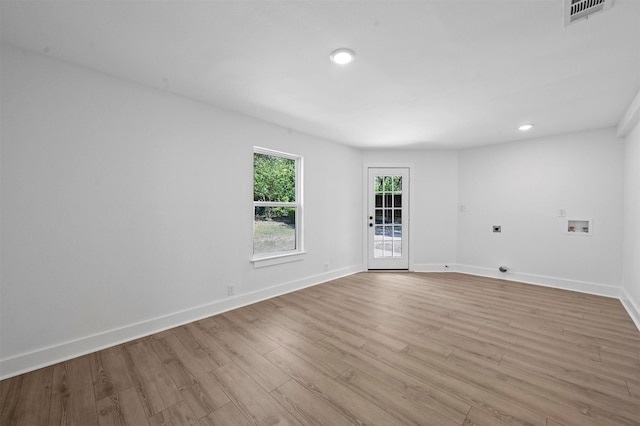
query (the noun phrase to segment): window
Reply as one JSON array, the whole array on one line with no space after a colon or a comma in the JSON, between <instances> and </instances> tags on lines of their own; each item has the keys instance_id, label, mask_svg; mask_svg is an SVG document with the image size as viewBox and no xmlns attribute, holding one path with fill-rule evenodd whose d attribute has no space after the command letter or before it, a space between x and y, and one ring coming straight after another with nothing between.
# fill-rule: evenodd
<instances>
[{"instance_id":1,"label":"window","mask_svg":"<svg viewBox=\"0 0 640 426\"><path fill-rule=\"evenodd\" d=\"M254 216L253 251L254 260L301 253L302 247L301 221L302 217L302 158L295 155L254 147Z\"/></svg>"}]
</instances>

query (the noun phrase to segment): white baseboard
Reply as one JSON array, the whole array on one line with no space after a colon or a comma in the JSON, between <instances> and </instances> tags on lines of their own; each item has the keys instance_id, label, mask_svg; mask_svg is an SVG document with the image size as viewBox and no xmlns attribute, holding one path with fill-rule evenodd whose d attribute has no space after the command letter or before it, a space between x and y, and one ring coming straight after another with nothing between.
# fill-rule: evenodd
<instances>
[{"instance_id":1,"label":"white baseboard","mask_svg":"<svg viewBox=\"0 0 640 426\"><path fill-rule=\"evenodd\" d=\"M65 342L8 358L0 360L0 379L4 379L74 358L119 344L218 314L247 305L346 276L366 270L361 264L344 268L259 290L219 300L203 305L107 331Z\"/></svg>"},{"instance_id":2,"label":"white baseboard","mask_svg":"<svg viewBox=\"0 0 640 426\"><path fill-rule=\"evenodd\" d=\"M508 271L504 274L496 269L474 266L457 264L414 264L414 272L457 272L480 276L519 282L574 291L608 297L615 298L619 298L621 289L620 287L611 286L603 284L537 275Z\"/></svg>"},{"instance_id":3,"label":"white baseboard","mask_svg":"<svg viewBox=\"0 0 640 426\"><path fill-rule=\"evenodd\" d=\"M621 295L620 299L624 308L625 308L628 313L640 332L640 308L633 300L626 291L626 289L622 288Z\"/></svg>"},{"instance_id":4,"label":"white baseboard","mask_svg":"<svg viewBox=\"0 0 640 426\"><path fill-rule=\"evenodd\" d=\"M458 264L451 268L455 271L468 274L520 282L561 289L596 295L613 298L619 298L621 288L604 284L574 280L508 271L503 273L495 269Z\"/></svg>"}]
</instances>

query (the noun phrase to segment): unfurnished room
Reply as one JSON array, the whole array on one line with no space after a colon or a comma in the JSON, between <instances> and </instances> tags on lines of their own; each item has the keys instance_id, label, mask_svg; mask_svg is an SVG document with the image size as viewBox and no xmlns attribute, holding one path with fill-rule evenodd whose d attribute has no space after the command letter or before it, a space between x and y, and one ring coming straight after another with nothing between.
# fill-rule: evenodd
<instances>
[{"instance_id":1,"label":"unfurnished room","mask_svg":"<svg viewBox=\"0 0 640 426\"><path fill-rule=\"evenodd\" d=\"M261 0L76 0L0 0L0 425L229 425L640 426L640 0Z\"/></svg>"}]
</instances>

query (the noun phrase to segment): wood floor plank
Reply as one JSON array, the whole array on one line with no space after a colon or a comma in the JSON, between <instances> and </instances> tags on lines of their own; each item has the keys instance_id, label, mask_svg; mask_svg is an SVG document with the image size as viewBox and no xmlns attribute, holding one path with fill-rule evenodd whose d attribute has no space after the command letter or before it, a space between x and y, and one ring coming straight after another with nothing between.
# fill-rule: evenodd
<instances>
[{"instance_id":1,"label":"wood floor plank","mask_svg":"<svg viewBox=\"0 0 640 426\"><path fill-rule=\"evenodd\" d=\"M166 371L177 389L180 390L187 388L197 383L195 377L175 354L173 349L168 345L166 337L161 339L154 339L149 341L155 353L163 365ZM203 371L205 369L199 368Z\"/></svg>"},{"instance_id":2,"label":"wood floor plank","mask_svg":"<svg viewBox=\"0 0 640 426\"><path fill-rule=\"evenodd\" d=\"M348 364L317 346L273 323L266 320L259 320L254 323L262 332L269 335L281 345L308 362L312 363L315 367L321 370L330 376L335 378L350 367Z\"/></svg>"},{"instance_id":3,"label":"wood floor plank","mask_svg":"<svg viewBox=\"0 0 640 426\"><path fill-rule=\"evenodd\" d=\"M614 353L605 349L599 350L600 356L600 361L606 364L611 364L617 366L622 366L634 369L640 372L640 343L639 346L639 350L634 353L627 354L623 355Z\"/></svg>"},{"instance_id":4,"label":"wood floor plank","mask_svg":"<svg viewBox=\"0 0 640 426\"><path fill-rule=\"evenodd\" d=\"M526 332L510 327L506 327L494 328L485 326L478 331L477 337L500 347L507 353L514 354L516 353L526 355L539 354L540 359L550 359L571 362L578 360L582 362L588 363L594 360L599 361L598 349L593 346L588 347L575 345L563 340L561 336L553 338L533 331Z\"/></svg>"},{"instance_id":5,"label":"wood floor plank","mask_svg":"<svg viewBox=\"0 0 640 426\"><path fill-rule=\"evenodd\" d=\"M414 400L445 416L458 424L463 421L470 408L470 404L455 396L443 391L439 386L434 386L383 363L361 351L332 338L327 338L321 342L323 347L341 356L346 362Z\"/></svg>"},{"instance_id":6,"label":"wood floor plank","mask_svg":"<svg viewBox=\"0 0 640 426\"><path fill-rule=\"evenodd\" d=\"M283 406L302 424L307 425L349 425L353 424L333 407L323 399L318 397L294 380L291 380L270 393Z\"/></svg>"},{"instance_id":7,"label":"wood floor plank","mask_svg":"<svg viewBox=\"0 0 640 426\"><path fill-rule=\"evenodd\" d=\"M254 326L250 323L245 321L238 315L231 311L218 316L216 316L216 320L224 322L227 324L226 328L233 333L242 341L251 347L260 354L263 354L277 348L278 344L273 340L261 333L256 331Z\"/></svg>"},{"instance_id":8,"label":"wood floor plank","mask_svg":"<svg viewBox=\"0 0 640 426\"><path fill-rule=\"evenodd\" d=\"M57 425L93 425L98 424L97 409L92 378L90 361L87 355L58 364L54 366L51 399L51 405L49 423Z\"/></svg>"},{"instance_id":9,"label":"wood floor plank","mask_svg":"<svg viewBox=\"0 0 640 426\"><path fill-rule=\"evenodd\" d=\"M335 337L357 348L367 342L367 339L354 333L341 324L332 324L314 317L307 309L303 311L296 308L295 304L288 304L283 302L278 312L283 315L327 336Z\"/></svg>"},{"instance_id":10,"label":"wood floor plank","mask_svg":"<svg viewBox=\"0 0 640 426\"><path fill-rule=\"evenodd\" d=\"M219 341L220 346L225 350L227 354L233 361L237 365L265 390L269 392L291 379L267 359L240 340L231 332L223 331L218 331L211 334Z\"/></svg>"},{"instance_id":11,"label":"wood floor plank","mask_svg":"<svg viewBox=\"0 0 640 426\"><path fill-rule=\"evenodd\" d=\"M443 344L432 338L433 334L439 330L430 326L425 326L422 330L415 332L410 332L403 328L399 328L395 325L391 325L388 321L383 321L383 324L377 325L376 329L381 335L394 336L395 340L403 343L402 345L396 344L391 344L383 339L371 339L367 342L374 342L386 346L395 351L403 351L409 344L418 345L433 352L445 356L452 352L453 347L447 343Z\"/></svg>"},{"instance_id":12,"label":"wood floor plank","mask_svg":"<svg viewBox=\"0 0 640 426\"><path fill-rule=\"evenodd\" d=\"M200 422L202 426L251 426L251 424L244 414L231 402L210 413L207 417L201 419Z\"/></svg>"},{"instance_id":13,"label":"wood floor plank","mask_svg":"<svg viewBox=\"0 0 640 426\"><path fill-rule=\"evenodd\" d=\"M600 374L596 372L579 369L570 364L560 363L556 360L552 362L537 358L518 354L517 355L507 354L502 359L500 364L515 369L519 369L534 374L553 376L572 384L576 386L597 389L610 395L617 395L628 396L628 388L625 381L620 379Z\"/></svg>"},{"instance_id":14,"label":"wood floor plank","mask_svg":"<svg viewBox=\"0 0 640 426\"><path fill-rule=\"evenodd\" d=\"M165 409L149 418L149 425L154 426L178 425L185 426L200 426L200 423L186 402L182 401Z\"/></svg>"},{"instance_id":15,"label":"wood floor plank","mask_svg":"<svg viewBox=\"0 0 640 426\"><path fill-rule=\"evenodd\" d=\"M231 359L228 357L223 349L219 347L214 338L208 333L204 327L204 321L198 322L175 328L175 334L189 351L198 361L206 371L212 371L221 366L231 363Z\"/></svg>"},{"instance_id":16,"label":"wood floor plank","mask_svg":"<svg viewBox=\"0 0 640 426\"><path fill-rule=\"evenodd\" d=\"M640 382L629 380L626 381L626 382L629 393L632 397L638 400L638 404L640 405Z\"/></svg>"},{"instance_id":17,"label":"wood floor plank","mask_svg":"<svg viewBox=\"0 0 640 426\"><path fill-rule=\"evenodd\" d=\"M356 317L350 313L334 309L335 303L324 303L309 296L292 295L292 297L302 297L315 308L307 310L307 314L311 315L318 320L337 327L347 332L363 338L367 341L375 341L391 347L396 350L400 350L406 346L406 342L404 342L391 336L377 332L375 325L368 318L355 319ZM327 310L333 310L329 314ZM319 305L323 308L318 309Z\"/></svg>"},{"instance_id":18,"label":"wood floor plank","mask_svg":"<svg viewBox=\"0 0 640 426\"><path fill-rule=\"evenodd\" d=\"M94 388L97 401L98 400L111 396L125 389L132 387L133 385L126 363L122 354L122 347L118 345L95 353L90 355L91 367L93 374Z\"/></svg>"},{"instance_id":19,"label":"wood floor plank","mask_svg":"<svg viewBox=\"0 0 640 426\"><path fill-rule=\"evenodd\" d=\"M366 374L355 368L351 368L337 379L355 392L375 404L376 406L383 407L386 412L401 420L404 424L443 426L456 426L460 423L452 420L425 405L406 397L404 394Z\"/></svg>"},{"instance_id":20,"label":"wood floor plank","mask_svg":"<svg viewBox=\"0 0 640 426\"><path fill-rule=\"evenodd\" d=\"M115 394L112 393L105 397L97 401L99 426L145 426L149 424L149 420L139 399L136 388L132 387Z\"/></svg>"},{"instance_id":21,"label":"wood floor plank","mask_svg":"<svg viewBox=\"0 0 640 426\"><path fill-rule=\"evenodd\" d=\"M337 411L352 422L358 424L384 424L388 425L401 424L401 420L389 414L382 408L362 397L345 386L287 350L281 347L265 355L301 385L328 403Z\"/></svg>"},{"instance_id":22,"label":"wood floor plank","mask_svg":"<svg viewBox=\"0 0 640 426\"><path fill-rule=\"evenodd\" d=\"M452 368L476 373L468 375L471 380L496 392L502 392L514 395L519 394L531 402L535 401L548 410L553 410L556 414L557 418L568 424L572 424L579 418L579 424L606 424L633 425L640 414L640 408L629 402L622 399L601 394L597 396L578 386L571 386L551 377L543 378L533 375L523 375L521 371L515 370L505 366L497 366L480 357L462 357L454 352L445 362L452 363Z\"/></svg>"},{"instance_id":23,"label":"wood floor plank","mask_svg":"<svg viewBox=\"0 0 640 426\"><path fill-rule=\"evenodd\" d=\"M274 424L386 425L407 424L526 426L640 426L640 333L618 299L458 273L412 273L380 272L352 275L171 329L0 382L0 425L130 425L183 424L244 426Z\"/></svg>"},{"instance_id":24,"label":"wood floor plank","mask_svg":"<svg viewBox=\"0 0 640 426\"><path fill-rule=\"evenodd\" d=\"M0 384L2 400L0 400L0 425L46 425L49 421L54 367L47 367L35 371L31 373L4 380Z\"/></svg>"},{"instance_id":25,"label":"wood floor plank","mask_svg":"<svg viewBox=\"0 0 640 426\"><path fill-rule=\"evenodd\" d=\"M635 342L636 344L640 343L640 336L638 336L632 331L615 327L610 327L606 328L601 326L596 326L584 327L580 325L568 325L564 327L564 331L568 333L572 333L585 336L592 338L594 337L606 340L617 339L627 340Z\"/></svg>"},{"instance_id":26,"label":"wood floor plank","mask_svg":"<svg viewBox=\"0 0 640 426\"><path fill-rule=\"evenodd\" d=\"M505 422L501 418L497 417L491 413L477 407L473 407L470 411L465 420L462 426L509 426L513 424L509 421ZM506 420L512 420L507 418Z\"/></svg>"},{"instance_id":27,"label":"wood floor plank","mask_svg":"<svg viewBox=\"0 0 640 426\"><path fill-rule=\"evenodd\" d=\"M537 413L544 412L548 407L542 403L532 406L531 401L524 402L528 396L521 393L516 395L510 393L510 390L495 389L491 387L492 383L487 386L485 381L478 382L477 377L478 373L474 371L461 371L455 375L456 367L450 365L429 356L429 362L421 361L402 353L397 353L380 346L368 344L361 347L362 351L386 364L418 378L456 396L463 398L473 406L479 406L489 411L494 411L504 413L516 419L521 419L524 424L532 424L539 425L544 424L544 417ZM566 407L559 406L559 410ZM519 396L515 400L514 396Z\"/></svg>"},{"instance_id":28,"label":"wood floor plank","mask_svg":"<svg viewBox=\"0 0 640 426\"><path fill-rule=\"evenodd\" d=\"M505 351L504 348L483 340L474 336L460 334L449 332L445 330L441 330L431 334L430 338L443 345L451 346L455 351L459 352L461 351L471 353L496 363L499 363L503 356Z\"/></svg>"},{"instance_id":29,"label":"wood floor plank","mask_svg":"<svg viewBox=\"0 0 640 426\"><path fill-rule=\"evenodd\" d=\"M152 347L152 342L148 339L138 341L131 344L127 344L123 346L123 354L137 391L146 413L150 417L179 402L183 401L182 395L162 362L158 357Z\"/></svg>"},{"instance_id":30,"label":"wood floor plank","mask_svg":"<svg viewBox=\"0 0 640 426\"><path fill-rule=\"evenodd\" d=\"M203 417L220 407L228 403L229 399L215 380L210 377L206 371L175 335L169 335L168 337L154 341L153 346L169 372L174 382L180 390L183 398L187 403L197 418Z\"/></svg>"},{"instance_id":31,"label":"wood floor plank","mask_svg":"<svg viewBox=\"0 0 640 426\"><path fill-rule=\"evenodd\" d=\"M260 318L254 321L254 325L258 322L262 324L268 324L275 325L300 338L312 344L326 337L325 334L300 322L278 312L275 312L267 318Z\"/></svg>"},{"instance_id":32,"label":"wood floor plank","mask_svg":"<svg viewBox=\"0 0 640 426\"><path fill-rule=\"evenodd\" d=\"M294 417L269 394L239 367L233 363L219 368L212 372L232 401L251 423L255 425L294 425L298 424Z\"/></svg>"}]
</instances>

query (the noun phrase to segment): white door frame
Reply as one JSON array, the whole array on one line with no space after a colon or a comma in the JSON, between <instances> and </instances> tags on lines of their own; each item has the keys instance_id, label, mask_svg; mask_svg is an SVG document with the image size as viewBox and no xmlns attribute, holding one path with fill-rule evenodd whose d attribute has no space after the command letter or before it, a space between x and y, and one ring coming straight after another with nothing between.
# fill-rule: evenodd
<instances>
[{"instance_id":1,"label":"white door frame","mask_svg":"<svg viewBox=\"0 0 640 426\"><path fill-rule=\"evenodd\" d=\"M408 249L409 271L414 271L414 260L413 249L414 245L413 240L415 237L413 222L414 212L414 197L415 189L414 168L414 163L365 163L363 166L363 177L362 181L363 185L362 220L363 237L362 248L362 260L365 270L369 270L368 259L368 233L369 223L368 174L369 168L406 168L409 172L409 208L408 231L408 240L407 245Z\"/></svg>"}]
</instances>

